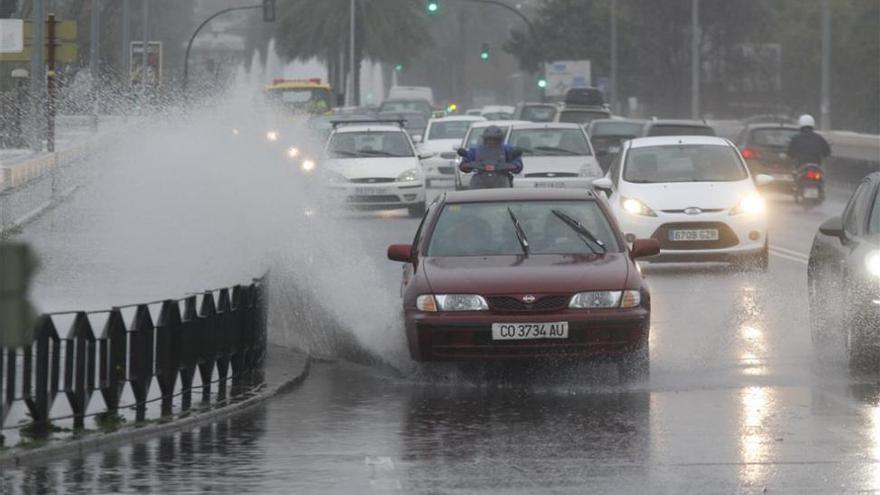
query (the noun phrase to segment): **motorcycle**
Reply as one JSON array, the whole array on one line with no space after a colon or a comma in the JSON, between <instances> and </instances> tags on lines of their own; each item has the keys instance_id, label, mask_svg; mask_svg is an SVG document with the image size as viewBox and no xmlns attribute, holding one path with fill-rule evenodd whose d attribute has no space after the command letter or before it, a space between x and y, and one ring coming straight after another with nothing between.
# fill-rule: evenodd
<instances>
[{"instance_id":1,"label":"motorcycle","mask_svg":"<svg viewBox=\"0 0 880 495\"><path fill-rule=\"evenodd\" d=\"M473 175L470 182L469 189L512 188L514 177L513 172L518 167L512 163L507 161L503 148L499 148L500 154L494 150L486 150L482 149L478 152L475 160L470 163ZM467 156L467 150L462 148L457 150L457 154L462 157ZM512 153L511 159L515 160L523 153L517 150Z\"/></svg>"},{"instance_id":2,"label":"motorcycle","mask_svg":"<svg viewBox=\"0 0 880 495\"><path fill-rule=\"evenodd\" d=\"M794 198L796 203L801 204L806 210L822 203L825 199L824 182L824 173L819 164L813 163L807 163L802 166L796 171L795 178Z\"/></svg>"}]
</instances>

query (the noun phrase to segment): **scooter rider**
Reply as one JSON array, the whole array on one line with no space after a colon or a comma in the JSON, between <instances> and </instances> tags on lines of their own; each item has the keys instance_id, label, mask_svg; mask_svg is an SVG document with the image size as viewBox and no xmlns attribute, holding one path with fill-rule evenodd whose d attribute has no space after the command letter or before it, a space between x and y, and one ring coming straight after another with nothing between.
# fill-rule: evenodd
<instances>
[{"instance_id":1,"label":"scooter rider","mask_svg":"<svg viewBox=\"0 0 880 495\"><path fill-rule=\"evenodd\" d=\"M825 139L814 131L815 121L813 117L807 113L799 117L798 122L800 129L800 133L794 136L790 141L787 150L787 155L794 160L797 167L800 167L806 164L812 164L821 165L824 159L831 155L831 148Z\"/></svg>"},{"instance_id":2,"label":"scooter rider","mask_svg":"<svg viewBox=\"0 0 880 495\"><path fill-rule=\"evenodd\" d=\"M504 132L500 127L492 125L486 128L482 135L482 144L470 147L466 150L458 150L463 159L458 168L464 173L477 172L471 181L471 188L512 187L512 175L520 173L523 167L522 160L514 147L504 144Z\"/></svg>"}]
</instances>

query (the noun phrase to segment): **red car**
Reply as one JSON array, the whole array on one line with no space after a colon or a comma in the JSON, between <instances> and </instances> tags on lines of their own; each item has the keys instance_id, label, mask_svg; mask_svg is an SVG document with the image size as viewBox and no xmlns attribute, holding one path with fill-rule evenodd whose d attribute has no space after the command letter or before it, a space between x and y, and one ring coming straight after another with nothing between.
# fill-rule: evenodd
<instances>
[{"instance_id":1,"label":"red car","mask_svg":"<svg viewBox=\"0 0 880 495\"><path fill-rule=\"evenodd\" d=\"M421 361L612 357L620 363L621 376L627 379L646 377L649 365L650 294L634 259L659 253L658 241L638 238L629 249L606 203L589 190L491 189L446 193L430 206L411 245L393 245L388 248L389 259L406 263L402 290L407 338L412 359Z\"/></svg>"}]
</instances>

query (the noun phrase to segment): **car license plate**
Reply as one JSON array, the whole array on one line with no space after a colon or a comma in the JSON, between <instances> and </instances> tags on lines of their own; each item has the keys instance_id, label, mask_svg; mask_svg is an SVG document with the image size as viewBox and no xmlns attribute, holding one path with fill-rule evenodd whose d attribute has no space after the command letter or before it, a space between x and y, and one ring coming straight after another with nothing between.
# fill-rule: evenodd
<instances>
[{"instance_id":1,"label":"car license plate","mask_svg":"<svg viewBox=\"0 0 880 495\"><path fill-rule=\"evenodd\" d=\"M492 323L492 340L517 340L540 339L563 339L568 338L568 322L555 322L551 323Z\"/></svg>"},{"instance_id":2,"label":"car license plate","mask_svg":"<svg viewBox=\"0 0 880 495\"><path fill-rule=\"evenodd\" d=\"M775 181L786 182L791 182L795 179L794 178L792 174L773 174L771 175Z\"/></svg>"},{"instance_id":3,"label":"car license plate","mask_svg":"<svg viewBox=\"0 0 880 495\"><path fill-rule=\"evenodd\" d=\"M716 229L691 229L687 230L669 230L669 241L715 241L719 240L719 231Z\"/></svg>"},{"instance_id":4,"label":"car license plate","mask_svg":"<svg viewBox=\"0 0 880 495\"><path fill-rule=\"evenodd\" d=\"M354 190L356 195L362 195L366 196L377 195L386 195L390 191L386 188L357 187L356 187Z\"/></svg>"},{"instance_id":5,"label":"car license plate","mask_svg":"<svg viewBox=\"0 0 880 495\"><path fill-rule=\"evenodd\" d=\"M559 181L555 181L553 182L535 182L534 185L535 188L564 188L566 183Z\"/></svg>"},{"instance_id":6,"label":"car license plate","mask_svg":"<svg viewBox=\"0 0 880 495\"><path fill-rule=\"evenodd\" d=\"M820 196L820 190L816 187L806 187L803 191L803 197L809 199L818 199Z\"/></svg>"}]
</instances>

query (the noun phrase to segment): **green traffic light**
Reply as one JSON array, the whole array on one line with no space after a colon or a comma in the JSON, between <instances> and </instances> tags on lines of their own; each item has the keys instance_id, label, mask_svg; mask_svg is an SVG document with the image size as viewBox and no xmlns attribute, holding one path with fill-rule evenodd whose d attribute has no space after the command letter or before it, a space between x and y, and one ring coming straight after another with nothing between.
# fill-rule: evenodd
<instances>
[{"instance_id":1,"label":"green traffic light","mask_svg":"<svg viewBox=\"0 0 880 495\"><path fill-rule=\"evenodd\" d=\"M394 70L398 72L402 71L403 70L403 66L402 64L398 64L394 66Z\"/></svg>"},{"instance_id":2,"label":"green traffic light","mask_svg":"<svg viewBox=\"0 0 880 495\"><path fill-rule=\"evenodd\" d=\"M489 59L489 53L484 51L485 52L481 52L480 56L481 60L485 61Z\"/></svg>"},{"instance_id":3,"label":"green traffic light","mask_svg":"<svg viewBox=\"0 0 880 495\"><path fill-rule=\"evenodd\" d=\"M439 9L439 4L435 1L429 1L427 5L427 9L428 13L436 13Z\"/></svg>"},{"instance_id":4,"label":"green traffic light","mask_svg":"<svg viewBox=\"0 0 880 495\"><path fill-rule=\"evenodd\" d=\"M546 88L547 84L547 81L544 79L539 79L537 83L538 87L544 89L542 88Z\"/></svg>"}]
</instances>

